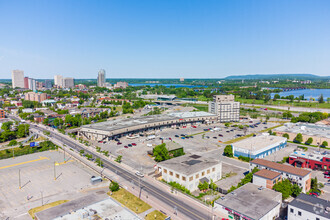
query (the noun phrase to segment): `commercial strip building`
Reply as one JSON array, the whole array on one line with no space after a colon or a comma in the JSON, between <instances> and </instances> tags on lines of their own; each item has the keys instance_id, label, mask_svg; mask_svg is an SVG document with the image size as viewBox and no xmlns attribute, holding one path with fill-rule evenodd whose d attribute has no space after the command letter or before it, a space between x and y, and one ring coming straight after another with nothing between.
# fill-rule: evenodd
<instances>
[{"instance_id":1,"label":"commercial strip building","mask_svg":"<svg viewBox=\"0 0 330 220\"><path fill-rule=\"evenodd\" d=\"M248 183L215 201L214 206L215 210L227 215L230 219L241 220L270 220L275 219L279 216L282 199L282 194L278 192L249 183Z\"/></svg>"},{"instance_id":2,"label":"commercial strip building","mask_svg":"<svg viewBox=\"0 0 330 220\"><path fill-rule=\"evenodd\" d=\"M221 179L222 165L220 161L194 154L188 154L181 156L164 161L157 164L158 171L161 175L163 180L167 182L176 182L182 185L191 191L197 190L199 183L208 182L209 184L211 180L216 181Z\"/></svg>"},{"instance_id":3,"label":"commercial strip building","mask_svg":"<svg viewBox=\"0 0 330 220\"><path fill-rule=\"evenodd\" d=\"M330 157L326 155L311 153L300 151L296 151L292 153L291 153L289 157L289 163L292 165L296 167L307 168L321 170L330 170Z\"/></svg>"},{"instance_id":4,"label":"commercial strip building","mask_svg":"<svg viewBox=\"0 0 330 220\"><path fill-rule=\"evenodd\" d=\"M24 71L20 70L13 70L12 73L12 87L14 88L18 87L16 88L25 88L24 83Z\"/></svg>"},{"instance_id":5,"label":"commercial strip building","mask_svg":"<svg viewBox=\"0 0 330 220\"><path fill-rule=\"evenodd\" d=\"M78 137L85 139L92 140L98 140L98 141L107 139L110 140L126 135L136 134L148 131L157 130L165 128L171 128L183 126L190 124L203 123L207 123L209 124L217 122L217 116L213 114L205 112L179 112L177 113L173 113L157 115L144 116L132 118L127 118L121 119L111 120L104 122L82 126L78 133Z\"/></svg>"},{"instance_id":6,"label":"commercial strip building","mask_svg":"<svg viewBox=\"0 0 330 220\"><path fill-rule=\"evenodd\" d=\"M265 169L263 169L253 174L253 184L270 189L274 188L273 187L273 185L282 180L281 173Z\"/></svg>"},{"instance_id":7,"label":"commercial strip building","mask_svg":"<svg viewBox=\"0 0 330 220\"><path fill-rule=\"evenodd\" d=\"M287 139L283 137L269 135L268 133L264 133L264 134L257 136L248 138L238 142L232 144L233 153L235 157L244 156L244 157L248 157L254 159L259 158L263 158L287 146Z\"/></svg>"},{"instance_id":8,"label":"commercial strip building","mask_svg":"<svg viewBox=\"0 0 330 220\"><path fill-rule=\"evenodd\" d=\"M288 220L304 220L308 219L313 220L329 220L330 218L330 202L326 200L318 198L308 195L302 193L296 198L291 202L288 205Z\"/></svg>"},{"instance_id":9,"label":"commercial strip building","mask_svg":"<svg viewBox=\"0 0 330 220\"><path fill-rule=\"evenodd\" d=\"M326 142L330 143L330 126L328 125L317 124L303 123L287 123L283 126L279 127L273 130L277 133L277 134L281 136L286 133L289 135L289 141L293 141L298 133L301 133L303 137L303 143L307 141L309 137L313 138L313 142L310 144L315 145L323 144L321 143L324 141L328 141Z\"/></svg>"},{"instance_id":10,"label":"commercial strip building","mask_svg":"<svg viewBox=\"0 0 330 220\"><path fill-rule=\"evenodd\" d=\"M283 179L289 179L291 183L296 184L300 187L302 188L302 192L306 193L310 190L311 186L311 171L306 170L301 168L298 168L288 165L281 164L274 162L262 159L256 159L250 162L250 170L252 170L256 167L259 169L264 169L274 171L280 173Z\"/></svg>"},{"instance_id":11,"label":"commercial strip building","mask_svg":"<svg viewBox=\"0 0 330 220\"><path fill-rule=\"evenodd\" d=\"M234 95L217 95L213 97L213 102L209 102L209 112L217 115L220 122L235 122L239 121L240 109L240 103L234 101Z\"/></svg>"},{"instance_id":12,"label":"commercial strip building","mask_svg":"<svg viewBox=\"0 0 330 220\"><path fill-rule=\"evenodd\" d=\"M33 101L42 102L47 99L47 95L48 94L44 93L29 92L25 94L25 100Z\"/></svg>"},{"instance_id":13,"label":"commercial strip building","mask_svg":"<svg viewBox=\"0 0 330 220\"><path fill-rule=\"evenodd\" d=\"M98 73L97 82L97 86L100 87L104 87L105 85L106 74L104 69L101 69Z\"/></svg>"}]
</instances>

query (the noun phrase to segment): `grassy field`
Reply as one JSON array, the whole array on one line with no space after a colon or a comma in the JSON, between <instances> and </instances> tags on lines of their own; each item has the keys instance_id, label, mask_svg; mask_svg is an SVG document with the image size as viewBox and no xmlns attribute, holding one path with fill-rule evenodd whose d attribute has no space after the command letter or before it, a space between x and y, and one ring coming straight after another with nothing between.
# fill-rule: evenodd
<instances>
[{"instance_id":1,"label":"grassy field","mask_svg":"<svg viewBox=\"0 0 330 220\"><path fill-rule=\"evenodd\" d=\"M323 108L330 108L330 103L326 103L310 102L296 102L298 101L292 102L284 101L280 100L274 101L270 101L267 103L264 102L264 100L245 99L242 98L235 98L235 100L245 104L267 105L282 106L293 107L291 106L298 107Z\"/></svg>"},{"instance_id":2,"label":"grassy field","mask_svg":"<svg viewBox=\"0 0 330 220\"><path fill-rule=\"evenodd\" d=\"M189 107L193 107L199 110L199 111L203 111L208 112L208 105L206 104L185 104L182 106Z\"/></svg>"},{"instance_id":3,"label":"grassy field","mask_svg":"<svg viewBox=\"0 0 330 220\"><path fill-rule=\"evenodd\" d=\"M145 218L145 220L164 220L167 216L160 212L161 211L156 210L154 211L149 213ZM155 216L156 214L156 218Z\"/></svg>"},{"instance_id":4,"label":"grassy field","mask_svg":"<svg viewBox=\"0 0 330 220\"><path fill-rule=\"evenodd\" d=\"M33 208L28 211L28 212L33 219L35 219L35 215L34 214L41 211L51 208L64 203L68 202L70 200L60 200L58 201L54 201L56 202L49 203L45 205Z\"/></svg>"},{"instance_id":5,"label":"grassy field","mask_svg":"<svg viewBox=\"0 0 330 220\"><path fill-rule=\"evenodd\" d=\"M112 193L111 197L115 199L122 204L134 212L138 214L142 213L151 208L151 206L135 196L124 189L122 187L120 190ZM109 192L108 195L110 195Z\"/></svg>"}]
</instances>

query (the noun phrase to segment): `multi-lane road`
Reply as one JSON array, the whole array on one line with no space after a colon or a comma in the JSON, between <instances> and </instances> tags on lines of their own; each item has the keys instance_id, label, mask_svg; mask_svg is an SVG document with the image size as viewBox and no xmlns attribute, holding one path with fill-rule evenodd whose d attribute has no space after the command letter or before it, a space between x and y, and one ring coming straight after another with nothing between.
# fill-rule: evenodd
<instances>
[{"instance_id":1,"label":"multi-lane road","mask_svg":"<svg viewBox=\"0 0 330 220\"><path fill-rule=\"evenodd\" d=\"M140 187L151 196L158 199L161 203L165 203L169 207L176 207L177 212L180 213L180 216L184 216L184 219L213 219L206 210L208 209L201 204L185 201L189 198L184 199L173 195L167 191L155 184L150 183L142 178L141 179L133 173L123 168L119 165L114 163L110 160L103 160L104 167L115 173L124 179ZM90 150L87 148L82 146L69 138L52 131L48 130L46 131L50 131L50 137L59 141L65 144L65 145L78 151L83 150L87 153L93 155L93 157L100 157L95 152ZM42 132L46 129L41 126L31 124L31 128L35 129Z\"/></svg>"}]
</instances>

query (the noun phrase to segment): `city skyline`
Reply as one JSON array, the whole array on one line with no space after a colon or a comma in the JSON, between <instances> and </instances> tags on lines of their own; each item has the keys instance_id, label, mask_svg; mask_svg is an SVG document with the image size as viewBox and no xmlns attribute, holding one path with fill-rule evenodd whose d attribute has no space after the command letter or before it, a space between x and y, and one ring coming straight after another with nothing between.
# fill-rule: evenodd
<instances>
[{"instance_id":1,"label":"city skyline","mask_svg":"<svg viewBox=\"0 0 330 220\"><path fill-rule=\"evenodd\" d=\"M137 2L109 1L99 1L97 4L91 1L76 2L72 1L41 2L36 0L29 3L23 1L0 1L0 23L5 34L0 36L0 79L10 79L11 70L20 69L34 78L44 78L49 79L58 74L71 76L77 79L86 78L94 78L99 69L103 68L114 78L223 78L230 75L265 74L308 73L323 76L329 76L330 41L330 28L328 27L330 2L326 1L311 2L307 1L257 1L189 1L167 2L141 1ZM11 11L17 12L13 17Z\"/></svg>"}]
</instances>

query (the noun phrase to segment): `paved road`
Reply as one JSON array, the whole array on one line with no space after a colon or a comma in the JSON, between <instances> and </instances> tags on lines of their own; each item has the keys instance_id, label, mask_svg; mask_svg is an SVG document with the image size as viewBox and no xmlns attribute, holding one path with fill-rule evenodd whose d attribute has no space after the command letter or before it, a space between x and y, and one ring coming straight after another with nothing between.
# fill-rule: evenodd
<instances>
[{"instance_id":1,"label":"paved road","mask_svg":"<svg viewBox=\"0 0 330 220\"><path fill-rule=\"evenodd\" d=\"M157 198L162 202L171 207L177 207L177 211L182 214L187 218L184 219L210 219L210 216L199 207L202 205L197 205L192 206L192 204L173 196L163 189L157 186L158 185L153 185L149 183L142 179L141 180L140 185L143 189L145 191L151 195ZM109 161L102 160L104 163L104 167L114 172L115 172L123 178L130 182L132 182L137 186L139 186L139 179L136 175ZM69 138L67 138L54 132L50 131L51 132L50 137L58 140L70 147L78 151L78 152L83 149L86 153L91 154L95 157L100 157L96 153L88 149L84 148ZM40 131L46 130L47 129L34 125L30 127Z\"/></svg>"}]
</instances>

